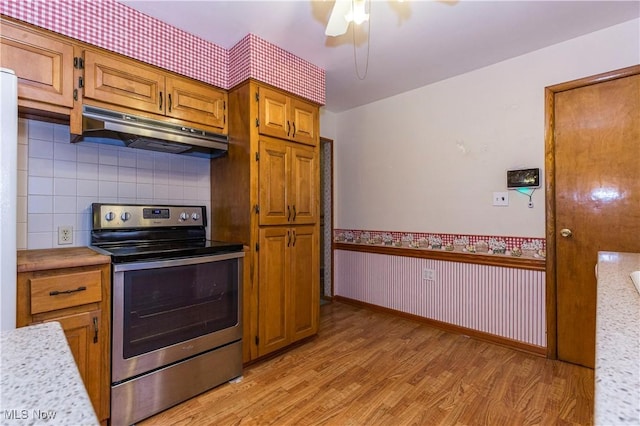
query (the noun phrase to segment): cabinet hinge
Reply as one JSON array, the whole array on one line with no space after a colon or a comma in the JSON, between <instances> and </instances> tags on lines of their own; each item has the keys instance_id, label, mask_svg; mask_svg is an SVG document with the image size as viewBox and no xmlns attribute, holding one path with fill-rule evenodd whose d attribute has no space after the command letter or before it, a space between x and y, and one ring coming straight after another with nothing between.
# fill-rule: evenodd
<instances>
[{"instance_id":1,"label":"cabinet hinge","mask_svg":"<svg viewBox=\"0 0 640 426\"><path fill-rule=\"evenodd\" d=\"M84 69L84 60L80 57L74 57L74 68L79 69Z\"/></svg>"},{"instance_id":2,"label":"cabinet hinge","mask_svg":"<svg viewBox=\"0 0 640 426\"><path fill-rule=\"evenodd\" d=\"M260 210L260 208L258 204L257 203L254 207L255 213L258 214L259 214Z\"/></svg>"},{"instance_id":3,"label":"cabinet hinge","mask_svg":"<svg viewBox=\"0 0 640 426\"><path fill-rule=\"evenodd\" d=\"M258 161L260 160L260 157L259 152L256 152L255 155L255 160Z\"/></svg>"},{"instance_id":4,"label":"cabinet hinge","mask_svg":"<svg viewBox=\"0 0 640 426\"><path fill-rule=\"evenodd\" d=\"M256 118L256 127L259 127L260 124L259 119Z\"/></svg>"},{"instance_id":5,"label":"cabinet hinge","mask_svg":"<svg viewBox=\"0 0 640 426\"><path fill-rule=\"evenodd\" d=\"M256 252L259 251L259 245L257 242L255 248L256 246Z\"/></svg>"},{"instance_id":6,"label":"cabinet hinge","mask_svg":"<svg viewBox=\"0 0 640 426\"><path fill-rule=\"evenodd\" d=\"M79 90L75 89L73 91L73 97L74 101L77 101L78 99L78 91Z\"/></svg>"},{"instance_id":7,"label":"cabinet hinge","mask_svg":"<svg viewBox=\"0 0 640 426\"><path fill-rule=\"evenodd\" d=\"M223 101L223 110L226 110L226 101Z\"/></svg>"},{"instance_id":8,"label":"cabinet hinge","mask_svg":"<svg viewBox=\"0 0 640 426\"><path fill-rule=\"evenodd\" d=\"M259 346L259 337L257 336L255 336L255 342L256 346Z\"/></svg>"},{"instance_id":9,"label":"cabinet hinge","mask_svg":"<svg viewBox=\"0 0 640 426\"><path fill-rule=\"evenodd\" d=\"M255 94L255 100L258 101L259 101L259 94L257 91Z\"/></svg>"},{"instance_id":10,"label":"cabinet hinge","mask_svg":"<svg viewBox=\"0 0 640 426\"><path fill-rule=\"evenodd\" d=\"M78 86L79 88L83 88L84 86L84 82L83 77L79 77L78 80Z\"/></svg>"}]
</instances>

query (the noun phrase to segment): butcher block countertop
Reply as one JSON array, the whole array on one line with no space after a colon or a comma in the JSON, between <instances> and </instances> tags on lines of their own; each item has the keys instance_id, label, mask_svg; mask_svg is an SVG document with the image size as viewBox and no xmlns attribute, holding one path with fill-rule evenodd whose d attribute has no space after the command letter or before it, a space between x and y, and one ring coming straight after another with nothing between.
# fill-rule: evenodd
<instances>
[{"instance_id":1,"label":"butcher block countertop","mask_svg":"<svg viewBox=\"0 0 640 426\"><path fill-rule=\"evenodd\" d=\"M105 264L109 264L111 260L109 256L103 255L87 247L69 247L67 248L41 249L35 250L19 250L17 253L17 272L30 272L44 270L67 268Z\"/></svg>"}]
</instances>

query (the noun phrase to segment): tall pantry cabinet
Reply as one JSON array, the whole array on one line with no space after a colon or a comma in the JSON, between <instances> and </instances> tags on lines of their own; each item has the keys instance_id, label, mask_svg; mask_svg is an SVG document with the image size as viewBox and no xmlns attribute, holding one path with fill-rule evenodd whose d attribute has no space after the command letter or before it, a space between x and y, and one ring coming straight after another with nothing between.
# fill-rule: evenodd
<instances>
[{"instance_id":1,"label":"tall pantry cabinet","mask_svg":"<svg viewBox=\"0 0 640 426\"><path fill-rule=\"evenodd\" d=\"M229 92L229 151L227 156L211 160L211 227L212 239L241 241L248 246L243 291L243 361L248 362L317 333L319 320L319 195L319 107L305 100L249 79Z\"/></svg>"}]
</instances>

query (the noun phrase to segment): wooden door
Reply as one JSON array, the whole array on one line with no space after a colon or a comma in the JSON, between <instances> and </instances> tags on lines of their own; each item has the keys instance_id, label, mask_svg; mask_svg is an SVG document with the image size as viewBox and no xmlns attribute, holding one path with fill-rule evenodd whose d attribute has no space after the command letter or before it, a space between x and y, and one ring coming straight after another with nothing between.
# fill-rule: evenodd
<instances>
[{"instance_id":1,"label":"wooden door","mask_svg":"<svg viewBox=\"0 0 640 426\"><path fill-rule=\"evenodd\" d=\"M291 131L291 123L288 115L289 105L289 98L280 92L263 87L259 87L258 91L259 127L259 132L262 134L276 137L284 139L288 138Z\"/></svg>"},{"instance_id":2,"label":"wooden door","mask_svg":"<svg viewBox=\"0 0 640 426\"><path fill-rule=\"evenodd\" d=\"M318 107L310 103L295 98L291 98L291 115L292 123L291 136L294 141L314 146L318 145L318 138L316 126L317 121Z\"/></svg>"},{"instance_id":3,"label":"wooden door","mask_svg":"<svg viewBox=\"0 0 640 426\"><path fill-rule=\"evenodd\" d=\"M559 359L593 368L595 361L596 279L594 272L598 251L640 252L640 171L638 155L640 151L640 75L634 75L555 93L554 107L555 173L555 258L557 301L557 354Z\"/></svg>"},{"instance_id":4,"label":"wooden door","mask_svg":"<svg viewBox=\"0 0 640 426\"><path fill-rule=\"evenodd\" d=\"M290 343L289 335L287 326L289 321L289 285L288 281L289 269L289 252L288 247L291 243L291 235L289 227L267 227L259 229L259 249L258 254L259 258L258 301L258 357L283 347Z\"/></svg>"},{"instance_id":5,"label":"wooden door","mask_svg":"<svg viewBox=\"0 0 640 426\"><path fill-rule=\"evenodd\" d=\"M19 80L18 95L20 105L32 106L23 102L34 101L69 108L73 108L73 46L56 38L44 35L31 29L22 27L9 21L2 20L2 30L0 36L0 66L14 70ZM46 110L46 105L38 108Z\"/></svg>"},{"instance_id":6,"label":"wooden door","mask_svg":"<svg viewBox=\"0 0 640 426\"><path fill-rule=\"evenodd\" d=\"M290 305L291 313L290 328L291 340L295 341L317 333L319 318L319 246L318 237L315 226L292 227L293 236L290 247L291 255L290 287L291 295L291 301Z\"/></svg>"},{"instance_id":7,"label":"wooden door","mask_svg":"<svg viewBox=\"0 0 640 426\"><path fill-rule=\"evenodd\" d=\"M166 89L167 93L166 106L166 115L175 118L218 128L226 132L226 93L213 87L186 79L172 77L166 79Z\"/></svg>"},{"instance_id":8,"label":"wooden door","mask_svg":"<svg viewBox=\"0 0 640 426\"><path fill-rule=\"evenodd\" d=\"M88 50L85 53L85 79L84 98L92 99L124 107L156 114L164 114L167 98L165 91L165 76L161 72L133 61L128 61L122 58Z\"/></svg>"},{"instance_id":9,"label":"wooden door","mask_svg":"<svg viewBox=\"0 0 640 426\"><path fill-rule=\"evenodd\" d=\"M103 342L101 338L101 310L93 311L71 315L53 319L53 321L58 321L61 325L83 381L96 413L99 419L108 418L108 413L101 413L101 381L104 367L102 364L101 359L103 348Z\"/></svg>"},{"instance_id":10,"label":"wooden door","mask_svg":"<svg viewBox=\"0 0 640 426\"><path fill-rule=\"evenodd\" d=\"M318 209L319 198L318 157L314 150L300 147L292 148L291 161L291 171L290 194L289 198L292 212L291 222L295 224L312 224L318 222Z\"/></svg>"},{"instance_id":11,"label":"wooden door","mask_svg":"<svg viewBox=\"0 0 640 426\"><path fill-rule=\"evenodd\" d=\"M293 215L289 199L289 175L291 151L287 143L277 140L272 140L263 138L260 140L259 169L259 221L260 225L276 225L289 223Z\"/></svg>"}]
</instances>

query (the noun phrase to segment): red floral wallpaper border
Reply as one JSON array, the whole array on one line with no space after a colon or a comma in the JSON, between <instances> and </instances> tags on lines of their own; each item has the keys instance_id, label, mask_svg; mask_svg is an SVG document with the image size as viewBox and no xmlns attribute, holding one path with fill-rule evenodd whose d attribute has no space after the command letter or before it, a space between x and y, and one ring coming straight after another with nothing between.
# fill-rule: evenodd
<instances>
[{"instance_id":1,"label":"red floral wallpaper border","mask_svg":"<svg viewBox=\"0 0 640 426\"><path fill-rule=\"evenodd\" d=\"M359 244L380 245L436 250L454 251L472 253L484 253L519 257L546 258L546 240L542 238L478 235L452 234L413 232L379 231L343 229L334 229L333 233L334 241Z\"/></svg>"}]
</instances>

